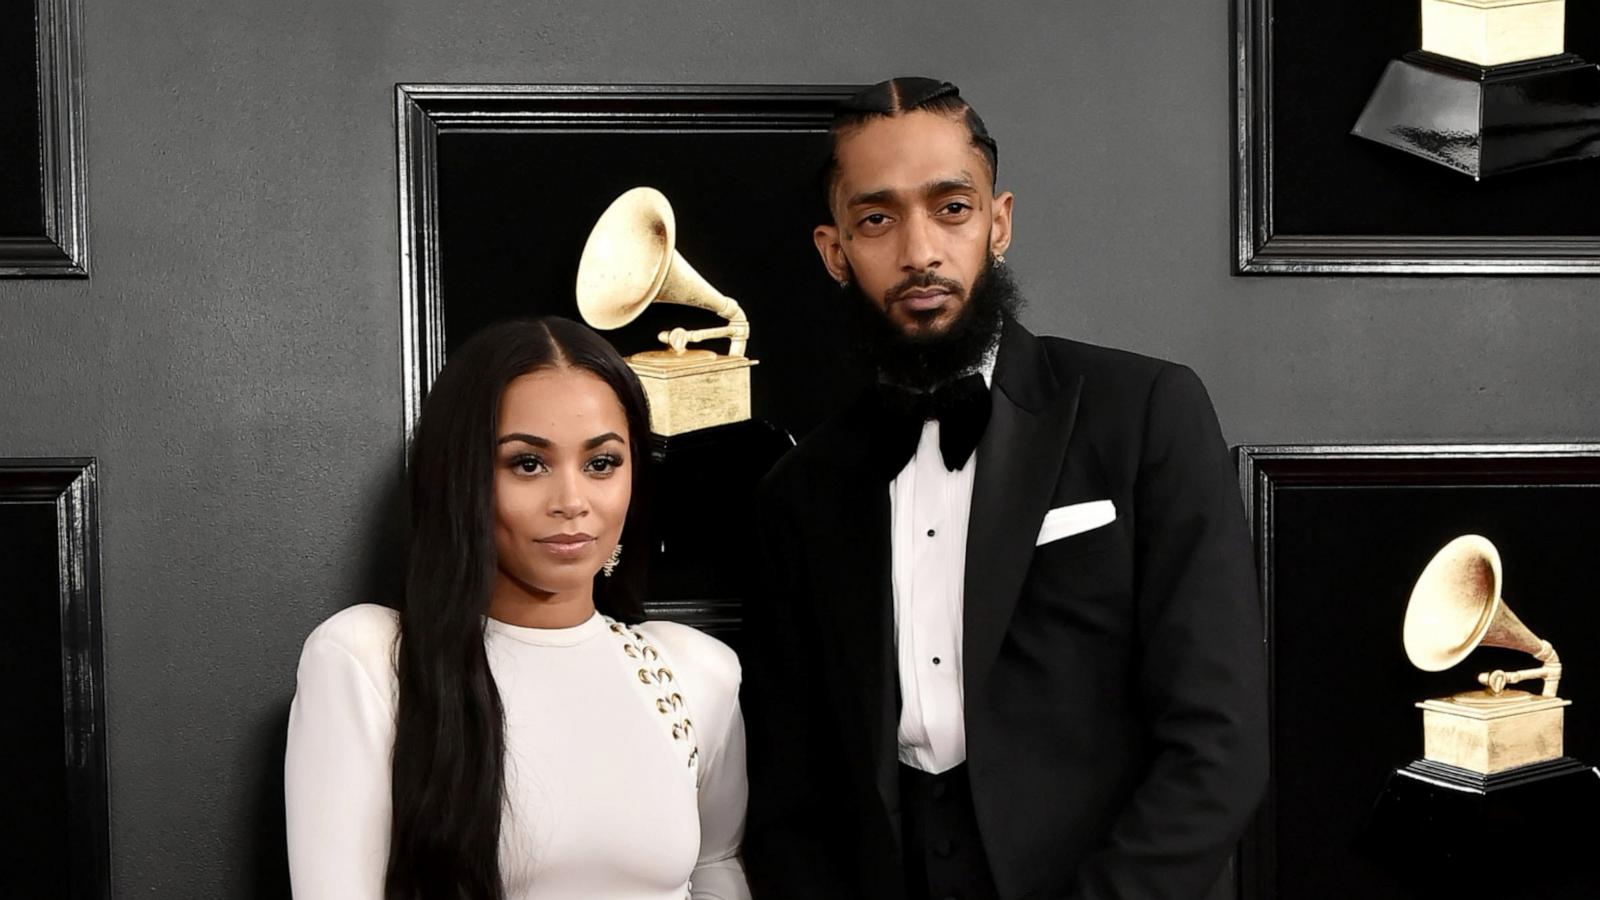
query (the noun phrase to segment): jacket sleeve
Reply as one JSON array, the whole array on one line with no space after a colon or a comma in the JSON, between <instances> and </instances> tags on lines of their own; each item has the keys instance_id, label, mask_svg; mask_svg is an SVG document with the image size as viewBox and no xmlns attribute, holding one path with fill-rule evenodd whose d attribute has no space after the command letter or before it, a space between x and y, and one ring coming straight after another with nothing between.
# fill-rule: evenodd
<instances>
[{"instance_id":1,"label":"jacket sleeve","mask_svg":"<svg viewBox=\"0 0 1600 900\"><path fill-rule=\"evenodd\" d=\"M757 498L757 555L751 578L753 589L745 604L743 708L748 735L749 809L744 849L745 865L755 900L856 897L840 872L855 857L838 842L845 830L839 818L849 814L845 806L830 801L844 784L836 746L831 746L828 713L813 689L822 679L808 665L804 650L819 638L806 590L808 580L797 547L801 538L789 512L765 482Z\"/></svg>"},{"instance_id":2,"label":"jacket sleeve","mask_svg":"<svg viewBox=\"0 0 1600 900\"><path fill-rule=\"evenodd\" d=\"M1135 596L1140 653L1136 681L1155 755L1147 772L1109 832L1106 842L1080 865L1069 897L1075 900L1197 900L1215 884L1263 794L1268 765L1263 628L1252 553L1233 468L1206 390L1191 370L1173 364L1156 375L1150 393L1136 479Z\"/></svg>"}]
</instances>

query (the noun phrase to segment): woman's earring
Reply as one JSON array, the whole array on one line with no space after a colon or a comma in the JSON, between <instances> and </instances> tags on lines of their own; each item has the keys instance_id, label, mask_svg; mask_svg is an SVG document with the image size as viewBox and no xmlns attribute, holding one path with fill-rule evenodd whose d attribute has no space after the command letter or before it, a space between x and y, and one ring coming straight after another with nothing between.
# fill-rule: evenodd
<instances>
[{"instance_id":1,"label":"woman's earring","mask_svg":"<svg viewBox=\"0 0 1600 900\"><path fill-rule=\"evenodd\" d=\"M622 550L622 546L619 542L614 548L609 558L601 567L603 574L608 578L612 576L619 563Z\"/></svg>"},{"instance_id":2,"label":"woman's earring","mask_svg":"<svg viewBox=\"0 0 1600 900\"><path fill-rule=\"evenodd\" d=\"M995 254L993 258L994 258L994 264L997 266L1005 264L1005 258L1003 254Z\"/></svg>"}]
</instances>

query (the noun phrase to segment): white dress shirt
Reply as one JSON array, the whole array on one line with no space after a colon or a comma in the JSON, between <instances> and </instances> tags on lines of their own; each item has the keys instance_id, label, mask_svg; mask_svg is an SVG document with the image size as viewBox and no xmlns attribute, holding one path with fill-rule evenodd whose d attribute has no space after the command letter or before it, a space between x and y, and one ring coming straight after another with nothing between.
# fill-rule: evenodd
<instances>
[{"instance_id":1,"label":"white dress shirt","mask_svg":"<svg viewBox=\"0 0 1600 900\"><path fill-rule=\"evenodd\" d=\"M939 448L940 424L932 419L924 424L918 447L909 462L890 483L891 570L899 680L902 706L898 729L898 758L902 763L935 775L965 762L963 663L963 587L969 515L977 455L976 451L959 471L947 471ZM992 353L980 369L987 385L991 383L994 361Z\"/></svg>"}]
</instances>

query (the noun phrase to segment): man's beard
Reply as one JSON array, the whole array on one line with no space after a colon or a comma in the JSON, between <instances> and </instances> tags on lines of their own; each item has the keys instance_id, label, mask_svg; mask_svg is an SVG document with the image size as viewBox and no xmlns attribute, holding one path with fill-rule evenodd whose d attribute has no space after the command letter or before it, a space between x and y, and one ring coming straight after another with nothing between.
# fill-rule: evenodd
<instances>
[{"instance_id":1,"label":"man's beard","mask_svg":"<svg viewBox=\"0 0 1600 900\"><path fill-rule=\"evenodd\" d=\"M884 381L918 390L928 390L978 368L998 342L1004 319L1014 318L1023 305L1021 294L1007 267L995 264L991 255L954 320L941 331L910 335L890 318L883 298L869 298L853 279L843 289L850 317L855 320L860 352ZM932 283L926 276L897 286L888 292L891 296L915 286L927 286ZM952 284L947 279L937 279L939 284Z\"/></svg>"}]
</instances>

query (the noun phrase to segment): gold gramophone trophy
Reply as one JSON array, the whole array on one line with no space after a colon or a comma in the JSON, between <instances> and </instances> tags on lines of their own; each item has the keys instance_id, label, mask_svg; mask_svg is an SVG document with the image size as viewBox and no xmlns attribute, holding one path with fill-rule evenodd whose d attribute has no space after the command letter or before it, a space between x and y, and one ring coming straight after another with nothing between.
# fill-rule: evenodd
<instances>
[{"instance_id":1,"label":"gold gramophone trophy","mask_svg":"<svg viewBox=\"0 0 1600 900\"><path fill-rule=\"evenodd\" d=\"M1455 667L1479 646L1508 648L1529 653L1541 664L1537 667L1509 672L1497 670L1477 674L1481 689L1423 701L1424 758L1486 775L1563 757L1564 708L1572 702L1556 695L1563 667L1550 641L1540 639L1514 614L1501 595L1502 572L1500 556L1492 543L1481 535L1463 535L1449 542L1429 561L1412 590L1403 625L1404 647L1412 664L1431 673ZM1509 688L1523 681L1543 679L1541 694Z\"/></svg>"},{"instance_id":2,"label":"gold gramophone trophy","mask_svg":"<svg viewBox=\"0 0 1600 900\"><path fill-rule=\"evenodd\" d=\"M713 287L675 250L676 226L672 208L663 193L649 187L636 187L620 195L599 218L588 237L579 265L576 287L578 309L587 323L603 331L623 327L636 319L651 303L663 302L707 309L729 321L724 327L694 330L675 328L657 335L665 348L637 353L627 358L643 385L650 402L652 431L667 436L750 419L750 368L757 363L744 355L751 328L739 304ZM727 355L688 346L694 342L726 338L730 341Z\"/></svg>"},{"instance_id":3,"label":"gold gramophone trophy","mask_svg":"<svg viewBox=\"0 0 1600 900\"><path fill-rule=\"evenodd\" d=\"M1563 667L1553 647L1520 621L1503 599L1501 558L1493 544L1481 535L1464 535L1449 542L1431 558L1414 585L1404 616L1404 649L1412 663L1425 671L1443 671L1458 665L1477 647L1500 647L1530 653L1539 665L1515 671L1490 670L1476 676L1481 688L1416 703L1423 710L1424 756L1391 771L1356 844L1416 895L1430 897L1511 897L1579 896L1555 891L1594 883L1598 861L1587 849L1588 830L1568 823L1587 821L1600 806L1600 771L1564 755L1564 712L1570 702L1556 695ZM1526 853L1507 853L1506 842L1522 835L1537 836L1537 846ZM1536 694L1510 686L1542 679L1542 690Z\"/></svg>"}]
</instances>

